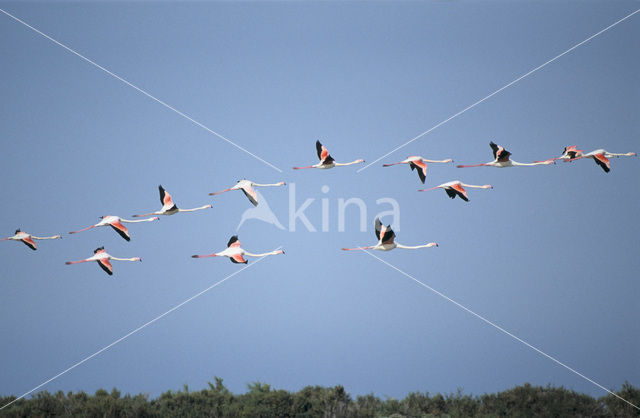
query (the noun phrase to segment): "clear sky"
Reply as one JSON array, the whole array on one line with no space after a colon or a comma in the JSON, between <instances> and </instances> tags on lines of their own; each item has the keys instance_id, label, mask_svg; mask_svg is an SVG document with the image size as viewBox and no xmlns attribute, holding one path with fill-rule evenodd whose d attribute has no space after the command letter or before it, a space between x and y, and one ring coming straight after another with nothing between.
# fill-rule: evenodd
<instances>
[{"instance_id":1,"label":"clear sky","mask_svg":"<svg viewBox=\"0 0 640 418\"><path fill-rule=\"evenodd\" d=\"M111 389L156 395L167 389L202 388L217 374L234 393L257 380L291 391L310 385L344 385L350 393L402 397L411 391L482 393L502 390L522 383L563 386L601 397L605 392L362 252L342 252L341 247L374 244L374 214L391 208L376 199L394 198L400 208L396 240L409 246L437 240L439 248L375 254L603 385L617 390L625 380L640 386L639 159L614 159L607 175L590 160L539 167L456 169L454 164L432 164L424 187L407 166L381 167L412 154L470 164L491 161L490 140L503 145L520 163L559 156L566 145L617 152L639 151L640 14L634 16L363 171L358 166L293 172L292 166L316 163L314 142L320 138L336 160L375 159L637 9L638 2L613 1L587 2L428 2L198 2L0 3L1 7L283 170L276 171L10 18L0 13L0 185L0 236L10 236L17 227L37 235L65 234L63 241L40 241L36 253L20 243L0 242L1 393L19 395L241 268L225 259L193 259L189 256L222 250L250 204L240 191L209 197L245 177L259 183L288 182L287 187L260 190L285 229L249 218L237 232L247 251L262 252L282 246L287 254L261 260L222 284L45 386L48 391ZM157 185L162 184L183 209L213 203L210 210L164 217L156 223L130 225L131 243L106 227L68 236L107 214L124 216L160 209ZM67 266L63 262L87 257L101 244L116 257L142 257L143 263L114 263L115 274L110 278L95 263ZM493 184L494 190L469 190L471 202L448 199L444 191L416 192L455 179L474 184ZM360 232L357 207L347 208L345 231L338 231L338 200L359 197L367 207L366 232ZM304 213L318 231L311 232L298 220L293 232L288 224L293 186L295 190L294 210L314 198ZM321 233L324 198L329 231Z\"/></svg>"}]
</instances>

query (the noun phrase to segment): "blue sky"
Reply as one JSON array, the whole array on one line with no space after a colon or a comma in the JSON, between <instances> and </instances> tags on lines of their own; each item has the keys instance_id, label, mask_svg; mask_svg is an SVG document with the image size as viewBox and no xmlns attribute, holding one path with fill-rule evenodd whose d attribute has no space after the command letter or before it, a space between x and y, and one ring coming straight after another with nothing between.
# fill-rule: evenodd
<instances>
[{"instance_id":1,"label":"blue sky","mask_svg":"<svg viewBox=\"0 0 640 418\"><path fill-rule=\"evenodd\" d=\"M304 213L319 231L324 197L328 206L329 232L309 232L299 221L294 232L249 219L238 232L246 250L260 253L282 246L287 255L267 258L153 324L45 386L44 390L95 390L101 387L155 396L165 389L201 388L217 374L234 393L257 380L291 391L307 385L344 385L350 393L402 397L411 391L485 393L524 383L560 385L601 397L605 392L432 293L367 254L341 252L340 247L374 244L373 217L389 206L376 204L377 198L394 198L401 206L396 240L409 246L437 240L440 248L375 254L610 389L626 381L640 386L638 303L639 162L636 158L614 159L608 175L590 161L539 167L456 169L454 165L431 164L425 187L406 166L382 168L382 162L395 162L414 154L466 164L491 161L491 139L512 152L514 161L528 162L559 155L565 145L619 152L637 151L640 54L637 45L640 29L638 14L360 173L353 167L293 172L292 166L316 163L314 143L320 138L337 161L377 158L635 10L638 2L460 2L240 2L0 3L4 9L282 169L281 174L4 15L0 14L1 179L0 229L9 237L17 227L37 235L65 234L63 241L40 241L37 253L13 241L0 243L0 354L4 360L0 394L21 394L242 267L221 259L193 260L189 255L221 251L250 204L240 191L209 197L244 177L260 183L288 182L289 187L260 190L279 220L288 226L291 184L295 184L297 207L308 198L315 199ZM131 243L105 227L69 236L107 213L123 216L159 209L157 186L162 183L182 208L213 204L213 209L163 218L157 223L130 225ZM64 261L86 258L101 244L116 257L142 257L143 263L115 263L112 278L93 264L65 266ZM470 203L448 199L443 191L419 193L415 190L456 179L473 184L493 184L494 190L470 190ZM349 208L344 232L337 231L338 199L356 197L366 202L368 231L360 233L358 211Z\"/></svg>"}]
</instances>

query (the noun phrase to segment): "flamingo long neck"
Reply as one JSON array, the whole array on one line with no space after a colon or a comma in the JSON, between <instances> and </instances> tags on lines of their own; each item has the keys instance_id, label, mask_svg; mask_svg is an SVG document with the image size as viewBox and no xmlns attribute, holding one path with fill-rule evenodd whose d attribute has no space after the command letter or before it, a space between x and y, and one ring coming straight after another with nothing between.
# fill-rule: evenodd
<instances>
[{"instance_id":1,"label":"flamingo long neck","mask_svg":"<svg viewBox=\"0 0 640 418\"><path fill-rule=\"evenodd\" d=\"M511 160L511 165L514 166L527 166L546 165L550 164L554 161L550 160L542 161L530 163L522 163L515 161Z\"/></svg>"},{"instance_id":2,"label":"flamingo long neck","mask_svg":"<svg viewBox=\"0 0 640 418\"><path fill-rule=\"evenodd\" d=\"M365 161L361 159L359 159L348 163L339 163L335 162L334 165L337 166L347 166L355 164L363 163Z\"/></svg>"},{"instance_id":3,"label":"flamingo long neck","mask_svg":"<svg viewBox=\"0 0 640 418\"><path fill-rule=\"evenodd\" d=\"M244 251L244 255L252 257L262 257L264 256L281 254L284 253L280 250L274 250L274 251L258 254L253 254L246 251Z\"/></svg>"},{"instance_id":4,"label":"flamingo long neck","mask_svg":"<svg viewBox=\"0 0 640 418\"><path fill-rule=\"evenodd\" d=\"M200 210L205 209L212 208L212 205L203 205L205 206L189 209L178 209L178 212L191 212Z\"/></svg>"},{"instance_id":5,"label":"flamingo long neck","mask_svg":"<svg viewBox=\"0 0 640 418\"><path fill-rule=\"evenodd\" d=\"M252 183L253 186L263 187L280 186L284 185L285 183L283 182L279 182L281 183L268 184L264 184Z\"/></svg>"},{"instance_id":6,"label":"flamingo long neck","mask_svg":"<svg viewBox=\"0 0 640 418\"><path fill-rule=\"evenodd\" d=\"M119 258L111 256L110 258L111 260L122 261L140 261L142 260L138 257L128 258Z\"/></svg>"},{"instance_id":7,"label":"flamingo long neck","mask_svg":"<svg viewBox=\"0 0 640 418\"><path fill-rule=\"evenodd\" d=\"M488 189L493 187L490 185L472 185L468 184L460 183L463 187L475 188Z\"/></svg>"},{"instance_id":8,"label":"flamingo long neck","mask_svg":"<svg viewBox=\"0 0 640 418\"><path fill-rule=\"evenodd\" d=\"M407 246L400 244L396 243L396 247L398 248L407 249L412 249L427 248L435 246L437 246L437 244L435 243L430 243L422 245L414 246Z\"/></svg>"},{"instance_id":9,"label":"flamingo long neck","mask_svg":"<svg viewBox=\"0 0 640 418\"><path fill-rule=\"evenodd\" d=\"M158 220L158 218L157 217L154 217L145 219L137 220L129 220L121 218L120 219L121 222L130 223L148 222Z\"/></svg>"},{"instance_id":10,"label":"flamingo long neck","mask_svg":"<svg viewBox=\"0 0 640 418\"><path fill-rule=\"evenodd\" d=\"M55 235L53 236L47 237L43 237L31 236L31 238L39 240L59 239L63 238L60 236L62 235Z\"/></svg>"},{"instance_id":11,"label":"flamingo long neck","mask_svg":"<svg viewBox=\"0 0 640 418\"><path fill-rule=\"evenodd\" d=\"M614 153L606 152L605 155L608 158L613 157L632 156L636 156L636 153L632 152L626 153Z\"/></svg>"},{"instance_id":12,"label":"flamingo long neck","mask_svg":"<svg viewBox=\"0 0 640 418\"><path fill-rule=\"evenodd\" d=\"M452 159L438 160L434 160L422 159L423 162L432 163L446 163L453 162L453 160Z\"/></svg>"}]
</instances>

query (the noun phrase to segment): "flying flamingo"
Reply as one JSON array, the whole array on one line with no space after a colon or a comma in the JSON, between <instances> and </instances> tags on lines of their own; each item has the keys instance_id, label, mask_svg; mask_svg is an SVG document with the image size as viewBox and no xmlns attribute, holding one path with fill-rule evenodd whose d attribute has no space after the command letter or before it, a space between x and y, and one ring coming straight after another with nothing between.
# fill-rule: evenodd
<instances>
[{"instance_id":1,"label":"flying flamingo","mask_svg":"<svg viewBox=\"0 0 640 418\"><path fill-rule=\"evenodd\" d=\"M342 248L342 250L364 250L368 249L385 251L389 251L395 248L408 249L428 248L431 247L438 246L438 244L434 242L423 245L415 246L407 246L394 242L395 234L389 225L385 227L377 217L375 223L375 230L376 236L379 240L377 244L373 246L369 246L354 248Z\"/></svg>"},{"instance_id":2,"label":"flying flamingo","mask_svg":"<svg viewBox=\"0 0 640 418\"><path fill-rule=\"evenodd\" d=\"M383 167L387 167L399 164L409 164L412 171L416 169L420 179L424 185L427 173L427 163L446 163L453 162L453 159L437 160L429 160L424 158L420 156L410 156L404 160L399 162L388 164L383 164Z\"/></svg>"},{"instance_id":3,"label":"flying flamingo","mask_svg":"<svg viewBox=\"0 0 640 418\"><path fill-rule=\"evenodd\" d=\"M570 146L566 146L563 151L562 155L560 157L556 157L546 161L564 160L565 162L570 161L577 158L578 157L582 156L582 150L578 150L576 145L572 145ZM542 161L534 161L537 162L544 162Z\"/></svg>"},{"instance_id":4,"label":"flying flamingo","mask_svg":"<svg viewBox=\"0 0 640 418\"><path fill-rule=\"evenodd\" d=\"M607 174L610 170L610 162L609 158L615 157L630 156L636 156L636 152L622 153L611 153L603 149L598 149L586 154L580 155L566 161L572 161L583 158L592 158L596 164L598 164Z\"/></svg>"},{"instance_id":5,"label":"flying flamingo","mask_svg":"<svg viewBox=\"0 0 640 418\"><path fill-rule=\"evenodd\" d=\"M485 166L489 166L501 168L507 167L522 166L527 166L544 165L555 164L554 160L549 160L541 161L530 163L521 163L508 159L511 153L506 150L502 147L490 141L490 145L493 151L494 161L486 163L481 164L469 165L457 165L458 168L474 167Z\"/></svg>"},{"instance_id":6,"label":"flying flamingo","mask_svg":"<svg viewBox=\"0 0 640 418\"><path fill-rule=\"evenodd\" d=\"M200 207L191 209L181 209L177 207L174 203L170 194L160 185L159 186L160 200L163 205L160 211L153 212L145 214L132 215L135 217L140 217L154 215L165 215L169 216L179 212L191 212L208 208L212 208L211 204Z\"/></svg>"},{"instance_id":7,"label":"flying flamingo","mask_svg":"<svg viewBox=\"0 0 640 418\"><path fill-rule=\"evenodd\" d=\"M259 187L282 186L286 184L284 181L273 184L261 184L255 183L249 180L244 179L238 181L237 184L230 188L217 192L209 193L210 197L211 196L219 194L229 191L236 190L240 189L254 206L258 206L258 197L253 187Z\"/></svg>"},{"instance_id":8,"label":"flying flamingo","mask_svg":"<svg viewBox=\"0 0 640 418\"><path fill-rule=\"evenodd\" d=\"M94 255L89 258L73 262L69 261L64 264L68 265L82 263L86 262L97 261L101 268L109 275L113 275L113 268L109 260L124 261L142 261L140 257L126 258L118 258L114 257L107 253L104 247L100 247L94 250Z\"/></svg>"},{"instance_id":9,"label":"flying flamingo","mask_svg":"<svg viewBox=\"0 0 640 418\"><path fill-rule=\"evenodd\" d=\"M101 221L94 225L75 231L70 232L70 234L73 234L91 229L95 227L107 226L111 226L119 235L127 241L130 241L130 236L128 230L122 223L134 223L154 221L159 220L159 218L155 217L139 220L129 220L121 218L117 216L109 215L99 217Z\"/></svg>"},{"instance_id":10,"label":"flying flamingo","mask_svg":"<svg viewBox=\"0 0 640 418\"><path fill-rule=\"evenodd\" d=\"M249 262L242 257L244 256L257 257L261 257L271 255L284 254L284 250L277 250L265 253L259 254L253 254L248 252L241 248L241 243L238 239L238 235L233 235L229 240L227 244L227 248L221 252L204 255L193 255L192 258L202 258L218 256L225 257L229 257L231 262L236 263L243 263L245 264Z\"/></svg>"},{"instance_id":11,"label":"flying flamingo","mask_svg":"<svg viewBox=\"0 0 640 418\"><path fill-rule=\"evenodd\" d=\"M335 167L341 166L345 166L362 163L366 160L360 159L347 163L338 163L329 155L329 151L321 144L319 140L316 143L317 154L319 159L319 163L314 165L301 167L293 167L293 169L305 169L310 168L329 169Z\"/></svg>"},{"instance_id":12,"label":"flying flamingo","mask_svg":"<svg viewBox=\"0 0 640 418\"><path fill-rule=\"evenodd\" d=\"M454 180L456 181L451 181L432 188L417 190L421 192L433 190L440 188L444 189L448 196L453 199L458 196L465 201L469 201L466 191L464 187L487 189L494 188L490 185L481 185L483 186L464 184L458 180Z\"/></svg>"},{"instance_id":13,"label":"flying flamingo","mask_svg":"<svg viewBox=\"0 0 640 418\"><path fill-rule=\"evenodd\" d=\"M26 245L33 250L37 250L36 242L33 240L62 239L61 235L56 235L49 237L40 237L34 236L25 232L23 232L19 229L17 229L14 236L0 239L0 241L8 240L21 241Z\"/></svg>"}]
</instances>

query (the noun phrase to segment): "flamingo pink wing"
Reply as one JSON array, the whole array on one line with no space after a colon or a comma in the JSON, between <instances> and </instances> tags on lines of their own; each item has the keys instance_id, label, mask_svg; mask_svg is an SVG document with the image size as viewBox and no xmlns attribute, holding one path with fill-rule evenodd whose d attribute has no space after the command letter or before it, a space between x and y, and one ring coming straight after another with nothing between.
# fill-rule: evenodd
<instances>
[{"instance_id":1,"label":"flamingo pink wing","mask_svg":"<svg viewBox=\"0 0 640 418\"><path fill-rule=\"evenodd\" d=\"M130 236L128 232L128 230L121 222L117 221L116 221L109 224L119 235L127 241L130 241Z\"/></svg>"},{"instance_id":2,"label":"flamingo pink wing","mask_svg":"<svg viewBox=\"0 0 640 418\"><path fill-rule=\"evenodd\" d=\"M459 197L463 197L466 200L468 201L468 197L466 193L466 190L459 184L455 184L451 186L454 189L462 196Z\"/></svg>"},{"instance_id":3,"label":"flamingo pink wing","mask_svg":"<svg viewBox=\"0 0 640 418\"><path fill-rule=\"evenodd\" d=\"M606 158L604 154L600 153L602 154L598 154L594 155L594 160L598 165L602 167L605 172L609 172L610 170L610 163L609 159Z\"/></svg>"},{"instance_id":4,"label":"flamingo pink wing","mask_svg":"<svg viewBox=\"0 0 640 418\"><path fill-rule=\"evenodd\" d=\"M107 274L112 275L113 273L113 268L110 262L107 258L103 258L105 259L101 259L97 260L97 261L100 266Z\"/></svg>"},{"instance_id":5,"label":"flamingo pink wing","mask_svg":"<svg viewBox=\"0 0 640 418\"><path fill-rule=\"evenodd\" d=\"M21 240L23 243L33 250L36 250L37 248L36 243L29 237L21 239Z\"/></svg>"},{"instance_id":6,"label":"flamingo pink wing","mask_svg":"<svg viewBox=\"0 0 640 418\"><path fill-rule=\"evenodd\" d=\"M230 257L231 261L235 263L247 263L247 260L244 259L242 255L243 254L238 253Z\"/></svg>"}]
</instances>

